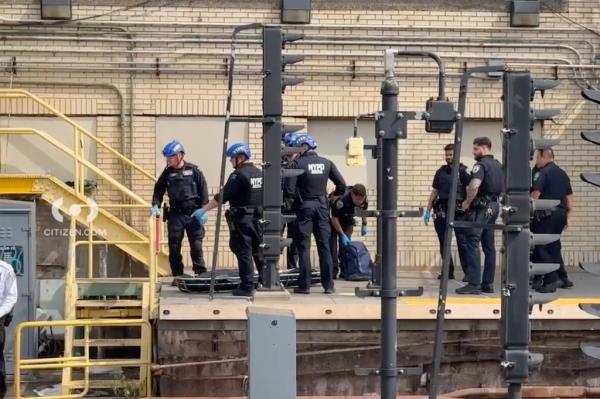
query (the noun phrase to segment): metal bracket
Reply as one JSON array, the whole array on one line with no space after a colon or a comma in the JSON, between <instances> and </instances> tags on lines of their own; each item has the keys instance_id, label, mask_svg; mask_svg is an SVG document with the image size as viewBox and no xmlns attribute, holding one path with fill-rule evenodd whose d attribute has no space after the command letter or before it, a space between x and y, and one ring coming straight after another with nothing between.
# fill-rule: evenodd
<instances>
[{"instance_id":1,"label":"metal bracket","mask_svg":"<svg viewBox=\"0 0 600 399\"><path fill-rule=\"evenodd\" d=\"M403 367L395 369L364 368L355 367L355 375L360 376L368 376L372 375L385 376L400 376L417 375L421 375L423 371L423 366L418 366L416 367Z\"/></svg>"},{"instance_id":2,"label":"metal bracket","mask_svg":"<svg viewBox=\"0 0 600 399\"><path fill-rule=\"evenodd\" d=\"M385 215L382 211L376 210L359 210L356 212L356 216L359 217L375 218L381 215L383 217L397 217L402 218L417 217L421 217L424 212L424 208L421 207L416 210L399 210L388 212L387 211Z\"/></svg>"},{"instance_id":3,"label":"metal bracket","mask_svg":"<svg viewBox=\"0 0 600 399\"><path fill-rule=\"evenodd\" d=\"M491 224L479 223L459 221L455 221L451 223L452 227L465 228L480 228L484 229L503 230L507 230L508 226L507 226L500 224ZM519 230L514 230L517 231L521 231ZM521 227L518 228L522 229Z\"/></svg>"},{"instance_id":4,"label":"metal bracket","mask_svg":"<svg viewBox=\"0 0 600 399\"><path fill-rule=\"evenodd\" d=\"M395 290L387 291L383 291L381 287L363 288L359 287L355 287L355 296L360 298L371 297L393 297L422 296L424 291L423 287L421 286L415 288L400 288Z\"/></svg>"}]
</instances>

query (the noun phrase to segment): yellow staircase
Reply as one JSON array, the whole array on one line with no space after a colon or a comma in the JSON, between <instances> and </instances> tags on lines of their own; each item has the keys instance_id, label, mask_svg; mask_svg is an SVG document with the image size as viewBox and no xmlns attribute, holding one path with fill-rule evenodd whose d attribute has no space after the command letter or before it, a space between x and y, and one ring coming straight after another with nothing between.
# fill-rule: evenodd
<instances>
[{"instance_id":1,"label":"yellow staircase","mask_svg":"<svg viewBox=\"0 0 600 399\"><path fill-rule=\"evenodd\" d=\"M17 175L0 174L0 195L33 195L38 196L47 203L59 208L66 215L74 204L87 208L89 199L85 195L79 194L74 189L53 176ZM148 266L150 262L148 252L139 246L137 241L144 241L150 244L147 237L108 211L106 208L117 205L97 204L98 215L93 220L94 231L104 239L123 242L115 245L143 264ZM157 274L165 276L170 274L168 255L162 251L158 253ZM81 212L73 216L77 222L92 231L90 222L87 220L89 212ZM0 134L5 134L8 129L0 128ZM141 205L149 210L149 205Z\"/></svg>"},{"instance_id":2,"label":"yellow staircase","mask_svg":"<svg viewBox=\"0 0 600 399\"><path fill-rule=\"evenodd\" d=\"M77 225L82 225L91 233L79 241L75 234L69 234L69 253L65 284L65 321L22 322L18 327L15 354L15 391L17 399L28 397L22 383L22 373L29 371L62 370L62 394L46 398L72 398L85 396L93 389L114 389L115 396L151 396L152 333L151 321L157 318L158 306L158 275L170 275L168 256L163 252L160 237L162 226L160 219L147 216L147 236L115 215L111 210L143 209L149 212L150 203L85 158L84 139L92 140L99 149L114 156L124 165L153 183L154 177L71 119L40 98L25 90L17 89L0 89L0 98L7 98L11 101L30 101L69 124L73 129L73 148L69 147L44 131L30 128L0 128L0 135L37 135L73 160L73 188L53 176L12 174L0 174L0 195L30 195L38 197L64 213L71 215L70 229L75 232ZM97 245L114 245L144 265L148 272L147 277L137 278L120 277L100 278L94 275L93 247ZM20 344L21 332L28 328L44 327L65 327L65 348L62 356L48 359L21 359ZM122 203L95 204L84 194L86 170L126 197ZM100 368L117 371L121 378L94 378L94 370ZM79 246L88 246L87 259L77 259ZM133 336L114 337L115 329L125 329ZM110 357L111 348L113 353L127 353L126 358ZM68 212L75 207L92 209L87 212Z\"/></svg>"}]
</instances>

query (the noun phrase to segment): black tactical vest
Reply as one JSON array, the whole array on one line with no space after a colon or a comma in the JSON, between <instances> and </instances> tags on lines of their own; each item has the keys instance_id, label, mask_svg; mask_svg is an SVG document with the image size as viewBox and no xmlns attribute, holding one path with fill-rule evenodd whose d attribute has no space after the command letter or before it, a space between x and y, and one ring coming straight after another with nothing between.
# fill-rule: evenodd
<instances>
[{"instance_id":1,"label":"black tactical vest","mask_svg":"<svg viewBox=\"0 0 600 399\"><path fill-rule=\"evenodd\" d=\"M199 200L199 191L197 185L197 175L196 166L191 164L186 163L182 169L173 169L168 173L166 177L167 191L171 205L176 208L194 207Z\"/></svg>"},{"instance_id":2,"label":"black tactical vest","mask_svg":"<svg viewBox=\"0 0 600 399\"><path fill-rule=\"evenodd\" d=\"M263 178L262 171L252 164L246 164L232 172L237 175L237 184L245 184L245 189L240 191L244 193L238 197L229 199L231 207L243 207L258 208L262 203L262 194Z\"/></svg>"}]
</instances>

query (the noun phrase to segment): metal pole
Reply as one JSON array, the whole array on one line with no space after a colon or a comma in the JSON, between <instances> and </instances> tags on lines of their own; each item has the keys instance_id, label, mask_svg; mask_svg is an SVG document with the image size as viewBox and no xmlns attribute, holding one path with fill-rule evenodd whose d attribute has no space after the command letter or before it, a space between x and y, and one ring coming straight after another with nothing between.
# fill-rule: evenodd
<instances>
[{"instance_id":1,"label":"metal pole","mask_svg":"<svg viewBox=\"0 0 600 399\"><path fill-rule=\"evenodd\" d=\"M222 191L224 186L226 162L226 153L228 144L232 102L234 70L236 49L235 47L237 34L241 31L255 29L261 27L261 24L254 23L240 26L235 28L232 35L230 61L228 77L228 85L226 105L226 113L225 117L224 134L222 149L222 157L220 170L219 191L217 213L215 232L215 239L213 249L213 253L211 269L211 278L209 294L210 301L214 296L217 260L222 212Z\"/></svg>"},{"instance_id":2,"label":"metal pole","mask_svg":"<svg viewBox=\"0 0 600 399\"><path fill-rule=\"evenodd\" d=\"M440 280L440 284L436 320L436 328L434 338L433 363L429 388L429 399L436 399L437 393L439 383L438 379L443 351L443 344L444 322L448 285L448 277L451 252L452 224L453 226L456 207L456 198L459 175L458 173L459 167L463 134L465 111L466 113L466 99L469 79L473 73L493 71L503 71L503 67L478 67L467 70L463 75L460 82L458 112L455 128L454 151L454 157L452 165L452 181L448 203L448 209L445 230L445 238L443 252L443 259L442 274Z\"/></svg>"},{"instance_id":3,"label":"metal pole","mask_svg":"<svg viewBox=\"0 0 600 399\"><path fill-rule=\"evenodd\" d=\"M380 287L382 278L382 255L383 245L382 224L382 220L379 216L376 221L376 229L377 233L376 238L376 251L373 274L373 278L371 286ZM376 187L377 195L376 202L377 210L382 210L382 181L383 177L382 156L383 140L378 137L376 147Z\"/></svg>"},{"instance_id":4,"label":"metal pole","mask_svg":"<svg viewBox=\"0 0 600 399\"><path fill-rule=\"evenodd\" d=\"M511 399L521 399L521 384L514 384L512 383L508 385L508 398Z\"/></svg>"},{"instance_id":5,"label":"metal pole","mask_svg":"<svg viewBox=\"0 0 600 399\"><path fill-rule=\"evenodd\" d=\"M381 328L381 345L382 349L380 373L381 377L381 399L395 399L397 391L397 283L397 257L396 248L397 232L396 228L397 216L398 138L388 132L377 131L378 139L382 144L382 154L381 167L386 176L381 178L381 204L379 220L381 220L382 245L381 312L382 317ZM391 73L382 83L381 91L382 97L382 111L388 111L397 112L399 88L396 80Z\"/></svg>"}]
</instances>

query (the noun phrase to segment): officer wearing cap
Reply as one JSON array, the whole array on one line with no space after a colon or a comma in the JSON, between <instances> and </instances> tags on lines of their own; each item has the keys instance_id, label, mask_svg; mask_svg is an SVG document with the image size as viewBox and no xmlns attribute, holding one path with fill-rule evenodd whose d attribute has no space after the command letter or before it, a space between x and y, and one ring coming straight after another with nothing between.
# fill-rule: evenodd
<instances>
[{"instance_id":1,"label":"officer wearing cap","mask_svg":"<svg viewBox=\"0 0 600 399\"><path fill-rule=\"evenodd\" d=\"M472 170L470 182L466 190L467 197L462 204L462 209L467 212L465 220L480 224L494 225L499 213L499 201L503 188L504 175L501 164L494 157L491 151L492 147L491 140L487 137L479 137L473 140L473 154L476 162ZM493 293L493 284L495 271L496 259L494 236L495 232L492 228L484 229L480 227L472 227L465 230L466 253L465 253L467 285L456 290L457 294L470 294ZM480 242L485 256L483 278L481 272Z\"/></svg>"},{"instance_id":2,"label":"officer wearing cap","mask_svg":"<svg viewBox=\"0 0 600 399\"><path fill-rule=\"evenodd\" d=\"M560 204L555 208L551 210L536 211L531 224L531 232L541 234L562 234L563 230L568 227L570 214L573 208L574 201L572 188L567 173L554 162L554 153L551 148L536 151L535 159L536 165L532 172L533 183L531 195L533 199L560 200ZM561 252L561 242L560 240L544 245L539 245L534 248L532 259L537 263L548 263L561 264L559 269L543 276L541 287L536 287L539 292L547 293L555 292L557 288L568 288L574 285L568 278Z\"/></svg>"},{"instance_id":3,"label":"officer wearing cap","mask_svg":"<svg viewBox=\"0 0 600 399\"><path fill-rule=\"evenodd\" d=\"M298 266L298 252L295 239L297 226L295 220L290 222L289 222L283 227L282 232L287 226L287 238L292 240L291 244L286 249L287 269L296 269ZM284 181L282 186L283 192L283 206L282 213L286 215L290 215L294 214L293 205L294 198L288 196L285 187L286 181ZM296 139L302 134L296 133L286 133L283 139L284 145L289 148L294 148ZM297 152L287 154L283 155L282 164L284 168L289 167L293 161L297 158L298 154Z\"/></svg>"},{"instance_id":4,"label":"officer wearing cap","mask_svg":"<svg viewBox=\"0 0 600 399\"><path fill-rule=\"evenodd\" d=\"M331 218L332 232L330 241L331 253L333 265L333 278L335 279L340 271L340 278L344 277L345 273L343 266L340 270L340 261L338 252L338 242L340 247L344 247L350 244L354 226L356 224L354 219L356 207L366 211L368 204L366 189L364 185L360 184L356 184L352 186L349 186L345 193L341 196L332 195L330 199L331 209ZM362 236L368 235L367 218L363 217L360 231Z\"/></svg>"},{"instance_id":5,"label":"officer wearing cap","mask_svg":"<svg viewBox=\"0 0 600 399\"><path fill-rule=\"evenodd\" d=\"M448 203L452 182L452 164L454 157L454 144L449 144L444 147L444 151L446 164L440 167L435 173L432 184L432 190L429 197L425 214L424 215L424 224L428 225L432 215L431 211L433 210L434 223L434 227L438 237L441 256L443 252L445 237ZM461 207L466 197L466 187L470 181L470 176L465 165L461 163L459 166L459 176L456 199L457 201L457 208L455 214L455 220L461 220L464 216L464 212ZM464 273L466 247L465 236L465 229L460 228L456 228L455 231L460 262ZM449 271L449 279L454 279L454 264L451 257Z\"/></svg>"},{"instance_id":6,"label":"officer wearing cap","mask_svg":"<svg viewBox=\"0 0 600 399\"><path fill-rule=\"evenodd\" d=\"M261 242L260 233L258 222L261 212L263 178L261 170L250 161L251 151L247 145L237 142L229 147L226 154L229 159L234 170L229 177L223 189L222 196L222 203L229 203L230 207L225 214L230 232L230 238L229 245L231 250L237 257L240 280L240 285L231 292L235 296L252 296L254 288L253 274L254 275L253 259L260 276L263 269L263 263L259 253L259 246ZM193 215L202 223L207 223L206 213L218 206L219 193L206 205Z\"/></svg>"},{"instance_id":7,"label":"officer wearing cap","mask_svg":"<svg viewBox=\"0 0 600 399\"><path fill-rule=\"evenodd\" d=\"M202 243L205 233L205 228L192 217L192 213L208 202L207 184L203 174L197 166L184 160L185 150L179 141L175 140L168 143L161 152L166 158L166 167L161 174L156 183L154 189L151 212L156 216L160 214L160 209L165 191L169 198L169 210L166 216L168 232L169 260L173 276L182 276L184 269L181 252L181 246L184 234L186 231L190 247L194 274L200 274L206 271L205 261L203 255Z\"/></svg>"},{"instance_id":8,"label":"officer wearing cap","mask_svg":"<svg viewBox=\"0 0 600 399\"><path fill-rule=\"evenodd\" d=\"M299 254L300 268L299 286L294 289L294 293L305 294L310 294L311 271L310 250L310 235L314 235L316 241L320 267L321 283L326 294L334 293L334 284L332 276L332 263L330 247L331 230L327 197L327 183L329 179L336 185L336 194L341 195L346 187L344 179L333 162L320 156L314 151L317 147L316 141L310 135L301 135L294 144L301 149L300 155L289 167L305 171L298 177L292 178L286 187L288 194L294 198L294 206L297 218L297 245Z\"/></svg>"}]
</instances>

